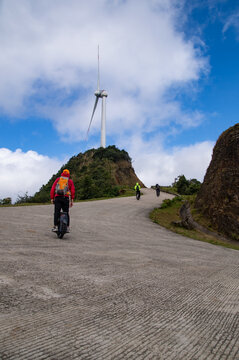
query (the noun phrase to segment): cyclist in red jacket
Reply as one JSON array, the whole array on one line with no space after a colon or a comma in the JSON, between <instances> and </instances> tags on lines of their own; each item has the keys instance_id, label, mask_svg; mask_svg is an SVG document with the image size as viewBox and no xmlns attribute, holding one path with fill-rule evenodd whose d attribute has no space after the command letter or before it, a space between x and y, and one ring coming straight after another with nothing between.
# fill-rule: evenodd
<instances>
[{"instance_id":1,"label":"cyclist in red jacket","mask_svg":"<svg viewBox=\"0 0 239 360\"><path fill-rule=\"evenodd\" d=\"M69 232L70 219L69 214L69 207L73 207L73 202L75 195L75 189L73 181L70 178L70 173L68 169L64 169L61 175L61 177L58 177L53 184L50 192L51 204L55 204L54 219L54 225L52 229L52 231L56 232L60 215L61 209L68 214L68 223L67 232Z\"/></svg>"}]
</instances>

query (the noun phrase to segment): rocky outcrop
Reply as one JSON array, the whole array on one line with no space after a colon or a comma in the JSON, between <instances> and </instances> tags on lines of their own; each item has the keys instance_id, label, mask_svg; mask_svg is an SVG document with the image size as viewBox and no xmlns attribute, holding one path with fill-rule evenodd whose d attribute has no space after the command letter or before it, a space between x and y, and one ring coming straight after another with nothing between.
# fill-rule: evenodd
<instances>
[{"instance_id":1,"label":"rocky outcrop","mask_svg":"<svg viewBox=\"0 0 239 360\"><path fill-rule=\"evenodd\" d=\"M186 201L181 207L179 213L181 220L181 222L177 225L179 225L186 228L187 229L195 229L197 224L194 221L191 214L190 209L190 205L188 201Z\"/></svg>"},{"instance_id":2,"label":"rocky outcrop","mask_svg":"<svg viewBox=\"0 0 239 360\"><path fill-rule=\"evenodd\" d=\"M212 226L219 232L239 241L239 124L237 124L221 134L214 148L211 162L208 168L202 185L195 201L195 207L206 216L210 219Z\"/></svg>"},{"instance_id":3,"label":"rocky outcrop","mask_svg":"<svg viewBox=\"0 0 239 360\"><path fill-rule=\"evenodd\" d=\"M142 181L138 178L132 166L131 162L124 160L120 161L116 163L112 172L115 180L115 183L118 185L134 186L137 181L139 183L141 187L145 187L145 186Z\"/></svg>"}]
</instances>

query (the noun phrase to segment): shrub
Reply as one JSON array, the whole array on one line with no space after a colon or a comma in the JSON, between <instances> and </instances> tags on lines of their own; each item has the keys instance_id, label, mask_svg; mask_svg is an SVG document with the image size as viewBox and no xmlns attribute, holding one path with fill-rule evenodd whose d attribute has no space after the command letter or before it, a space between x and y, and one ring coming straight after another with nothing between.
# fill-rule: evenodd
<instances>
[{"instance_id":1,"label":"shrub","mask_svg":"<svg viewBox=\"0 0 239 360\"><path fill-rule=\"evenodd\" d=\"M162 209L170 207L177 203L182 201L183 199L182 197L178 196L177 196L172 199L173 200L167 199L163 200L163 201L160 208Z\"/></svg>"},{"instance_id":2,"label":"shrub","mask_svg":"<svg viewBox=\"0 0 239 360\"><path fill-rule=\"evenodd\" d=\"M8 198L0 199L0 205L11 205L12 204L12 200L11 197L6 197Z\"/></svg>"},{"instance_id":3,"label":"shrub","mask_svg":"<svg viewBox=\"0 0 239 360\"><path fill-rule=\"evenodd\" d=\"M197 179L193 179L187 180L185 176L183 175L181 175L177 177L172 185L174 187L177 189L177 193L181 195L191 195L197 192L200 188L201 184Z\"/></svg>"}]
</instances>

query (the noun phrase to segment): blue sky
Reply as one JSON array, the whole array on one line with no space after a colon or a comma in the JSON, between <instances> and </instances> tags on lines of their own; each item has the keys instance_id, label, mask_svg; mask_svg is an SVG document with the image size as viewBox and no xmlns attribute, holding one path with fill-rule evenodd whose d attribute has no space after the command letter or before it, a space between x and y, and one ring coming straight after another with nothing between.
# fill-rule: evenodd
<instances>
[{"instance_id":1,"label":"blue sky","mask_svg":"<svg viewBox=\"0 0 239 360\"><path fill-rule=\"evenodd\" d=\"M214 144L221 133L238 122L239 58L239 2L231 0L205 0L201 1L167 0L90 0L86 2L79 0L0 0L0 45L1 49L0 68L0 139L1 189L0 198L10 196L14 199L27 191L31 195L56 172L72 156L91 148L100 146L100 102L95 114L88 140L86 134L95 99L94 95L97 85L97 49L100 45L100 72L101 88L107 89L107 145L115 144L118 148L127 150L131 156L136 173L147 187L157 183L164 185L171 184L176 176L183 174L188 178L196 178L202 181L210 161Z\"/></svg>"}]
</instances>

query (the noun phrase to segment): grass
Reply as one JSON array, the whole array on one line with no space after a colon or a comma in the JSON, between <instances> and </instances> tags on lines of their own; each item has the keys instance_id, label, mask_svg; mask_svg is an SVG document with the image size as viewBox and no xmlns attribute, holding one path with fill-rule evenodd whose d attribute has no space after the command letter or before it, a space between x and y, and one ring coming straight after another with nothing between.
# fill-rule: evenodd
<instances>
[{"instance_id":1,"label":"grass","mask_svg":"<svg viewBox=\"0 0 239 360\"><path fill-rule=\"evenodd\" d=\"M170 186L161 186L161 191L171 194L175 195L179 195L177 193L177 191L176 187Z\"/></svg>"},{"instance_id":2,"label":"grass","mask_svg":"<svg viewBox=\"0 0 239 360\"><path fill-rule=\"evenodd\" d=\"M152 221L178 234L197 240L210 243L214 245L218 245L232 249L239 250L239 243L235 241L231 240L225 241L220 240L216 237L209 235L203 233L197 230L189 230L185 228L174 225L173 222L180 221L179 211L182 204L185 199L193 203L194 196L184 196L182 197L174 198L172 201L168 200L164 202L162 208L156 208L150 213L150 217ZM196 221L211 231L214 231L210 226L209 222L200 215L195 216L196 212L197 211L193 210L193 216Z\"/></svg>"},{"instance_id":3,"label":"grass","mask_svg":"<svg viewBox=\"0 0 239 360\"><path fill-rule=\"evenodd\" d=\"M117 196L111 196L105 197L95 198L80 200L74 200L74 203L90 201L104 200L124 197L135 196L135 191L130 189L125 189L125 192ZM28 203L10 204L0 205L0 209L2 207L15 207L28 206L45 205L49 205L51 204L50 199L48 202L40 203Z\"/></svg>"}]
</instances>

